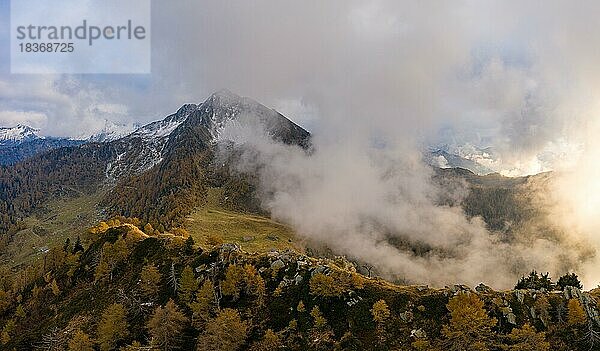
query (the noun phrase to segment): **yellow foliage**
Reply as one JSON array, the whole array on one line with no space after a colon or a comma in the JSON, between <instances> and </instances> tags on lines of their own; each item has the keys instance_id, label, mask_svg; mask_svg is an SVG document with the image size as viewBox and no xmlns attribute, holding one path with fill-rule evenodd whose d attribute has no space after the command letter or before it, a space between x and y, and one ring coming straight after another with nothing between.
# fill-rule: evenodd
<instances>
[{"instance_id":1,"label":"yellow foliage","mask_svg":"<svg viewBox=\"0 0 600 351\"><path fill-rule=\"evenodd\" d=\"M462 293L452 298L447 305L451 315L450 324L443 327L442 333L448 340L453 350L476 351L485 351L489 350L488 345L490 341L492 334L491 328L495 326L497 322L495 318L490 318L484 308L484 303L476 294L468 293Z\"/></svg>"},{"instance_id":2,"label":"yellow foliage","mask_svg":"<svg viewBox=\"0 0 600 351\"><path fill-rule=\"evenodd\" d=\"M587 320L587 316L585 311L583 307L578 299L570 299L568 303L568 318L567 318L569 326L576 326L585 324Z\"/></svg>"},{"instance_id":3,"label":"yellow foliage","mask_svg":"<svg viewBox=\"0 0 600 351\"><path fill-rule=\"evenodd\" d=\"M248 334L249 327L248 323L243 321L237 311L232 309L223 309L211 323L208 323L204 332L198 339L197 351L233 351L238 350L246 341Z\"/></svg>"},{"instance_id":4,"label":"yellow foliage","mask_svg":"<svg viewBox=\"0 0 600 351\"><path fill-rule=\"evenodd\" d=\"M193 295L198 289L198 282L195 277L192 268L189 266L187 266L183 269L180 281L181 286L180 287L180 296L182 300L186 303L190 303L192 301Z\"/></svg>"},{"instance_id":5,"label":"yellow foliage","mask_svg":"<svg viewBox=\"0 0 600 351\"><path fill-rule=\"evenodd\" d=\"M231 296L235 299L239 298L239 296L244 277L244 268L240 267L235 264L230 264L227 269L225 276L225 280L221 284L221 291L223 295L227 296Z\"/></svg>"},{"instance_id":6,"label":"yellow foliage","mask_svg":"<svg viewBox=\"0 0 600 351\"><path fill-rule=\"evenodd\" d=\"M534 327L530 326L529 324L525 324L522 328L514 328L508 336L511 343L508 349L510 351L550 351L550 344L546 340L545 333L541 332L537 332Z\"/></svg>"},{"instance_id":7,"label":"yellow foliage","mask_svg":"<svg viewBox=\"0 0 600 351\"><path fill-rule=\"evenodd\" d=\"M383 323L388 320L391 314L387 304L384 300L379 300L373 304L373 309L372 307L371 312L373 316L373 320L377 323Z\"/></svg>"},{"instance_id":8,"label":"yellow foliage","mask_svg":"<svg viewBox=\"0 0 600 351\"><path fill-rule=\"evenodd\" d=\"M306 311L305 306L302 300L300 300L297 306L297 311L301 313L305 312Z\"/></svg>"},{"instance_id":9,"label":"yellow foliage","mask_svg":"<svg viewBox=\"0 0 600 351\"><path fill-rule=\"evenodd\" d=\"M100 351L111 351L117 343L128 335L128 324L126 321L126 315L124 307L120 304L113 304L106 309L101 316L101 320L98 326L98 334L97 338L100 345Z\"/></svg>"},{"instance_id":10,"label":"yellow foliage","mask_svg":"<svg viewBox=\"0 0 600 351\"><path fill-rule=\"evenodd\" d=\"M213 310L214 304L214 286L210 280L205 280L202 286L196 295L196 299L190 306L192 310L193 314L193 324L197 327L202 326L211 316Z\"/></svg>"},{"instance_id":11,"label":"yellow foliage","mask_svg":"<svg viewBox=\"0 0 600 351\"><path fill-rule=\"evenodd\" d=\"M342 293L342 289L334 279L333 277L326 275L322 273L316 273L311 277L309 282L310 288L310 293L314 295L322 296L327 297L337 297Z\"/></svg>"},{"instance_id":12,"label":"yellow foliage","mask_svg":"<svg viewBox=\"0 0 600 351\"><path fill-rule=\"evenodd\" d=\"M159 306L155 311L148 324L148 329L150 333L153 347L162 350L172 350L177 348L179 341L178 337L182 332L187 322L187 318L177 307L173 300L169 300L164 308Z\"/></svg>"},{"instance_id":13,"label":"yellow foliage","mask_svg":"<svg viewBox=\"0 0 600 351\"><path fill-rule=\"evenodd\" d=\"M140 277L140 287L144 295L148 297L154 297L157 295L161 278L161 275L156 266L152 265L145 265L142 269Z\"/></svg>"},{"instance_id":14,"label":"yellow foliage","mask_svg":"<svg viewBox=\"0 0 600 351\"><path fill-rule=\"evenodd\" d=\"M80 330L77 330L71 339L68 344L68 351L93 351L93 342L89 336L85 333Z\"/></svg>"},{"instance_id":15,"label":"yellow foliage","mask_svg":"<svg viewBox=\"0 0 600 351\"><path fill-rule=\"evenodd\" d=\"M316 306L312 309L310 314L314 321L314 327L318 329L322 329L326 327L327 325L327 321L320 310L318 306Z\"/></svg>"}]
</instances>

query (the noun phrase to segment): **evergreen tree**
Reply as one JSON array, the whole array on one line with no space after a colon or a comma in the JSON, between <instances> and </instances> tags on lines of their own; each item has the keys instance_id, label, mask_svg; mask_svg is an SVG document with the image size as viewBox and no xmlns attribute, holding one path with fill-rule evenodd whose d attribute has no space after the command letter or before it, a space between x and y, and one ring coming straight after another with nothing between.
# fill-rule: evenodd
<instances>
[{"instance_id":1,"label":"evergreen tree","mask_svg":"<svg viewBox=\"0 0 600 351\"><path fill-rule=\"evenodd\" d=\"M73 247L72 253L74 254L78 252L84 252L84 248L81 242L81 240L80 236L78 236L76 241Z\"/></svg>"},{"instance_id":2,"label":"evergreen tree","mask_svg":"<svg viewBox=\"0 0 600 351\"><path fill-rule=\"evenodd\" d=\"M578 277L575 273L570 273L572 274L566 274L560 277L557 283L558 287L562 290L563 290L568 286L575 287L581 290L583 287Z\"/></svg>"},{"instance_id":3,"label":"evergreen tree","mask_svg":"<svg viewBox=\"0 0 600 351\"><path fill-rule=\"evenodd\" d=\"M554 285L551 280L548 273L543 274L539 275L534 269L527 277L523 276L518 282L515 287L515 289L532 289L536 290L545 289L546 291L550 291L554 289Z\"/></svg>"},{"instance_id":4,"label":"evergreen tree","mask_svg":"<svg viewBox=\"0 0 600 351\"><path fill-rule=\"evenodd\" d=\"M195 243L193 237L188 234L188 236L185 242L184 247L184 251L188 254L194 253L193 252Z\"/></svg>"},{"instance_id":5,"label":"evergreen tree","mask_svg":"<svg viewBox=\"0 0 600 351\"><path fill-rule=\"evenodd\" d=\"M71 241L70 238L67 238L63 246L63 251L66 253L71 253L72 249L71 245Z\"/></svg>"}]
</instances>

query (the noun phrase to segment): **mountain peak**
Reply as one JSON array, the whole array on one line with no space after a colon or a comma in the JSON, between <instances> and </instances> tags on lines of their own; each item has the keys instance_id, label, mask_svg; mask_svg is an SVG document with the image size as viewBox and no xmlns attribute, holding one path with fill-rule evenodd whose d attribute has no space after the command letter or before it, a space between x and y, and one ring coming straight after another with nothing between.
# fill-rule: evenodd
<instances>
[{"instance_id":1,"label":"mountain peak","mask_svg":"<svg viewBox=\"0 0 600 351\"><path fill-rule=\"evenodd\" d=\"M179 116L188 114L194 111L198 108L198 105L196 104L189 103L187 104L182 105L176 113L176 115L178 115Z\"/></svg>"},{"instance_id":2,"label":"mountain peak","mask_svg":"<svg viewBox=\"0 0 600 351\"><path fill-rule=\"evenodd\" d=\"M22 124L18 124L14 127L0 127L0 146L15 146L24 142L36 139L42 139L39 135L39 130Z\"/></svg>"}]
</instances>

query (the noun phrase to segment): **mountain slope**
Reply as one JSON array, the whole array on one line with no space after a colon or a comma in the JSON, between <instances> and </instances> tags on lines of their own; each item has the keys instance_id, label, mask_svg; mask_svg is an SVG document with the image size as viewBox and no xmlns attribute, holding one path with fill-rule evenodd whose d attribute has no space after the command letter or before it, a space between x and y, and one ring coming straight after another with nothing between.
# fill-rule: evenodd
<instances>
[{"instance_id":1,"label":"mountain slope","mask_svg":"<svg viewBox=\"0 0 600 351\"><path fill-rule=\"evenodd\" d=\"M197 206L203 205L208 187L215 185L209 179L217 139L227 123L248 122L259 123L275 139L283 142L308 145L309 133L276 112L250 99L241 97L227 91L222 91L211 95L204 103L183 105L177 112L162 120L144 126L127 136L108 143L95 143L53 150L33 157L17 165L0 169L0 211L0 230L6 231L37 206L55 195L61 189L68 188L83 193L96 192L99 187L108 187L108 194L100 205L106 208L108 214L120 214L139 217L156 226L166 228L178 224ZM229 176L223 173L218 186L222 186Z\"/></svg>"},{"instance_id":2,"label":"mountain slope","mask_svg":"<svg viewBox=\"0 0 600 351\"><path fill-rule=\"evenodd\" d=\"M212 175L215 169L214 160L216 143L224 127L229 123L254 123L261 126L276 140L291 144L308 145L309 133L275 111L267 108L250 99L240 97L227 91L220 91L210 96L204 103L184 105L177 113L168 117L164 120L144 127L127 137L116 142L121 147L130 143L140 143L151 146L138 154L132 153L134 162L128 161L126 165L139 164L138 170L144 165L137 161L152 162L145 166L147 170L143 172L130 172L131 176L122 179L106 198L103 204L109 208L110 213L128 216L136 216L159 227L167 228L181 223L194 207L200 205L205 201L208 188L214 186L222 186L227 182L228 174L216 184ZM155 156L149 157L149 152Z\"/></svg>"},{"instance_id":3,"label":"mountain slope","mask_svg":"<svg viewBox=\"0 0 600 351\"><path fill-rule=\"evenodd\" d=\"M41 260L14 273L0 272L0 323L3 327L2 346L8 350L52 349L63 350L79 334L84 333L92 346L109 341L112 349L133 345L131 349L156 348L158 335L171 346L186 350L214 350L217 340L233 346L222 350L468 350L468 345L475 344L478 350L593 350L595 339L586 333L597 331L600 320L598 316L597 293L566 286L565 291L525 290L494 291L481 283L475 290L459 285L437 289L424 286L398 286L376 278L369 278L356 272L356 266L344 259L316 259L288 250L251 255L230 244L215 246L205 251L183 237L168 234L148 236L127 221L93 229L96 234L86 250L69 245L52 250ZM120 321L119 328L103 328L106 319Z\"/></svg>"}]
</instances>

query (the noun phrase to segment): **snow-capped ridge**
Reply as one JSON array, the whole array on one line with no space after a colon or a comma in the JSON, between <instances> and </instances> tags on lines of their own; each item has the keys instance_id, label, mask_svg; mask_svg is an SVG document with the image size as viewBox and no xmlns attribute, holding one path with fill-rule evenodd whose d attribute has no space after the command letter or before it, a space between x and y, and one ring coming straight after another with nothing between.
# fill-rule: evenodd
<instances>
[{"instance_id":1,"label":"snow-capped ridge","mask_svg":"<svg viewBox=\"0 0 600 351\"><path fill-rule=\"evenodd\" d=\"M25 142L37 139L44 139L39 134L39 130L22 124L19 124L14 127L0 127L0 146L16 146L24 142Z\"/></svg>"},{"instance_id":2,"label":"snow-capped ridge","mask_svg":"<svg viewBox=\"0 0 600 351\"><path fill-rule=\"evenodd\" d=\"M139 124L119 124L105 119L104 127L97 133L87 138L87 141L92 142L110 142L124 137L130 134L139 128Z\"/></svg>"}]
</instances>

